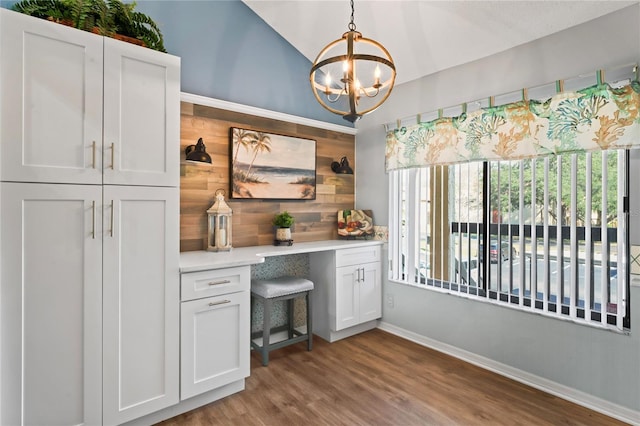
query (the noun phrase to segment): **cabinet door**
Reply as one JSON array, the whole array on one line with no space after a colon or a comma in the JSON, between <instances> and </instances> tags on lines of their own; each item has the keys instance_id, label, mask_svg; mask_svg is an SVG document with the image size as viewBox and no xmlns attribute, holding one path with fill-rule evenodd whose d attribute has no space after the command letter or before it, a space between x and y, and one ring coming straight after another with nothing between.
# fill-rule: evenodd
<instances>
[{"instance_id":1,"label":"cabinet door","mask_svg":"<svg viewBox=\"0 0 640 426\"><path fill-rule=\"evenodd\" d=\"M183 400L249 376L250 333L249 318L249 291L243 291L230 294L183 302L181 308L181 399Z\"/></svg>"},{"instance_id":2,"label":"cabinet door","mask_svg":"<svg viewBox=\"0 0 640 426\"><path fill-rule=\"evenodd\" d=\"M10 183L1 183L1 234L0 334L2 379L0 388L1 408L0 425L101 424L101 337L102 293L100 224L96 213L101 197L101 187L93 186Z\"/></svg>"},{"instance_id":3,"label":"cabinet door","mask_svg":"<svg viewBox=\"0 0 640 426\"><path fill-rule=\"evenodd\" d=\"M360 307L360 323L380 318L382 315L382 298L381 275L381 266L379 262L363 264L360 268L360 280L358 283Z\"/></svg>"},{"instance_id":4,"label":"cabinet door","mask_svg":"<svg viewBox=\"0 0 640 426\"><path fill-rule=\"evenodd\" d=\"M0 102L0 119L2 123L0 131L0 178L4 181L77 183L102 184L101 156L102 130L102 103L103 37L0 8L0 84L3 93Z\"/></svg>"},{"instance_id":5,"label":"cabinet door","mask_svg":"<svg viewBox=\"0 0 640 426\"><path fill-rule=\"evenodd\" d=\"M358 288L357 275L359 267L354 266L336 267L335 297L336 309L336 314L335 318L334 331L337 331L359 324L359 315L360 303L358 297Z\"/></svg>"},{"instance_id":6,"label":"cabinet door","mask_svg":"<svg viewBox=\"0 0 640 426\"><path fill-rule=\"evenodd\" d=\"M179 186L180 58L137 46L105 38L104 43L104 67L105 71L104 88L104 184L129 184L155 186Z\"/></svg>"},{"instance_id":7,"label":"cabinet door","mask_svg":"<svg viewBox=\"0 0 640 426\"><path fill-rule=\"evenodd\" d=\"M179 273L178 269L179 249L178 188L167 188L104 186L104 287L103 292L104 320L104 360L103 364L104 390L104 424L119 424L177 403L179 391Z\"/></svg>"}]
</instances>

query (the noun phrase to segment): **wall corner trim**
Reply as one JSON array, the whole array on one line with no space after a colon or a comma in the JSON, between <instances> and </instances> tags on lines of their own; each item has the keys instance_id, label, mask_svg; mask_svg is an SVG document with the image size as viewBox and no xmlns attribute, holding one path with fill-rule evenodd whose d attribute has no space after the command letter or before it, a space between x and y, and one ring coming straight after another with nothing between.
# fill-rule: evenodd
<instances>
[{"instance_id":1,"label":"wall corner trim","mask_svg":"<svg viewBox=\"0 0 640 426\"><path fill-rule=\"evenodd\" d=\"M181 92L181 101L241 113L308 126L352 135L356 135L358 129L349 127L307 118L284 113L236 103L188 93Z\"/></svg>"},{"instance_id":2,"label":"wall corner trim","mask_svg":"<svg viewBox=\"0 0 640 426\"><path fill-rule=\"evenodd\" d=\"M640 424L640 412L611 402L595 396L510 366L451 345L432 339L385 322L381 320L378 324L378 328L418 344L438 351L519 382L569 401L630 424Z\"/></svg>"}]
</instances>

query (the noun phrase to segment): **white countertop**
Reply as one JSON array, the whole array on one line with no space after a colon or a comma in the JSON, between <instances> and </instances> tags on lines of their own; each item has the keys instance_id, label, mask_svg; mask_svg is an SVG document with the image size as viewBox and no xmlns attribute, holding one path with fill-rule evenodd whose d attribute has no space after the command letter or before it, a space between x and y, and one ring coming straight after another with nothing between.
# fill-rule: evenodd
<instances>
[{"instance_id":1,"label":"white countertop","mask_svg":"<svg viewBox=\"0 0 640 426\"><path fill-rule=\"evenodd\" d=\"M235 248L228 252L216 252L200 251L182 252L180 255L180 272L193 272L230 267L251 265L256 264L263 263L265 257L325 251L348 248L353 248L374 245L382 245L384 241L370 240L327 240L323 241L294 243L292 246L277 246L269 245Z\"/></svg>"}]
</instances>

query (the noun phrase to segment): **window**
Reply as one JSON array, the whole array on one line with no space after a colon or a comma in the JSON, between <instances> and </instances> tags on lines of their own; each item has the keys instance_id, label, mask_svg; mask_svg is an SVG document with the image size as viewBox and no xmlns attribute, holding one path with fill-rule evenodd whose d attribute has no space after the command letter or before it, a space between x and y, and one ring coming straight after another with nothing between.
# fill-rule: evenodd
<instances>
[{"instance_id":1,"label":"window","mask_svg":"<svg viewBox=\"0 0 640 426\"><path fill-rule=\"evenodd\" d=\"M390 280L492 301L522 309L581 322L620 329L629 327L628 216L628 151L618 150L567 154L515 161L483 162L434 166L390 172Z\"/></svg>"}]
</instances>

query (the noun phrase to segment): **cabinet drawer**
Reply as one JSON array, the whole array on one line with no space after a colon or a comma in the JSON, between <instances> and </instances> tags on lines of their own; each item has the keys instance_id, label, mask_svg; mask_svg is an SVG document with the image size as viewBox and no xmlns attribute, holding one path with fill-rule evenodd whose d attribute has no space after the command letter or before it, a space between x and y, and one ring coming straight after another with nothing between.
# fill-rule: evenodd
<instances>
[{"instance_id":1,"label":"cabinet drawer","mask_svg":"<svg viewBox=\"0 0 640 426\"><path fill-rule=\"evenodd\" d=\"M250 266L238 267L210 270L198 272L183 273L181 276L181 300L185 301L207 297L237 292L250 289Z\"/></svg>"},{"instance_id":2,"label":"cabinet drawer","mask_svg":"<svg viewBox=\"0 0 640 426\"><path fill-rule=\"evenodd\" d=\"M380 261L380 245L374 245L376 246L354 248L346 249L336 250L336 267L355 265L359 265L365 263Z\"/></svg>"}]
</instances>

